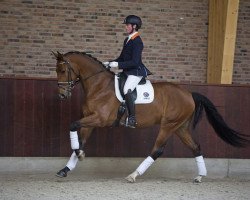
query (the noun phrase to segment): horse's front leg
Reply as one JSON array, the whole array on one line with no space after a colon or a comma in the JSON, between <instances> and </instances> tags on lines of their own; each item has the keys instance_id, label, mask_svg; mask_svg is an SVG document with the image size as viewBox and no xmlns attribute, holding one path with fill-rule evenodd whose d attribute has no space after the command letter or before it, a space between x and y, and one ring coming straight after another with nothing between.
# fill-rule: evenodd
<instances>
[{"instance_id":1,"label":"horse's front leg","mask_svg":"<svg viewBox=\"0 0 250 200\"><path fill-rule=\"evenodd\" d=\"M70 136L71 146L72 150L74 150L76 155L79 159L79 160L83 159L84 155L83 147L82 146L86 140L88 133L86 134L84 134L85 131L84 127L88 129L90 129L97 126L100 126L100 121L98 117L97 113L93 113L93 114L83 118L70 124ZM82 131L81 135L83 135L82 140L83 138L82 142L80 141L79 143L79 137L77 131L80 127L84 131Z\"/></svg>"},{"instance_id":2,"label":"horse's front leg","mask_svg":"<svg viewBox=\"0 0 250 200\"><path fill-rule=\"evenodd\" d=\"M61 177L66 177L68 172L73 170L75 168L78 161L79 160L83 160L84 156L85 156L84 151L84 145L91 134L93 130L93 128L81 128L80 132L80 136L77 135L77 142L75 139L74 142L77 143L78 141L78 146L77 144L73 144L73 147L79 149L73 149L71 143L71 148L74 150L69 160L64 168L57 172L56 176ZM72 139L71 142L72 144Z\"/></svg>"},{"instance_id":3,"label":"horse's front leg","mask_svg":"<svg viewBox=\"0 0 250 200\"><path fill-rule=\"evenodd\" d=\"M88 128L95 127L102 127L106 125L106 117L105 119L101 119L100 114L99 114L96 112L88 116L84 117L81 119L71 123L70 126L70 131L73 132L77 131L79 128L84 127Z\"/></svg>"},{"instance_id":4,"label":"horse's front leg","mask_svg":"<svg viewBox=\"0 0 250 200\"><path fill-rule=\"evenodd\" d=\"M80 133L78 137L79 141L79 149L75 150L75 152L79 160L82 161L85 156L84 149L84 147L88 139L93 131L94 128L86 128L82 127L80 130Z\"/></svg>"}]
</instances>

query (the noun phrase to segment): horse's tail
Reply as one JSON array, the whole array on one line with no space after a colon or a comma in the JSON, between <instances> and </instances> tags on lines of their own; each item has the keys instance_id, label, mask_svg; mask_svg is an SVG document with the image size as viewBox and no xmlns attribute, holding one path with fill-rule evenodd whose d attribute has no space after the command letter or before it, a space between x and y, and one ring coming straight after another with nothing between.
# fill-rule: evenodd
<instances>
[{"instance_id":1,"label":"horse's tail","mask_svg":"<svg viewBox=\"0 0 250 200\"><path fill-rule=\"evenodd\" d=\"M193 121L193 128L196 128L195 127L201 118L202 114L203 108L205 109L207 118L209 122L219 137L227 143L233 146L238 147L243 147L250 143L250 141L243 137L250 137L247 135L243 135L232 129L226 124L224 120L211 101L206 97L198 93L192 93L193 98L195 103L195 111Z\"/></svg>"}]
</instances>

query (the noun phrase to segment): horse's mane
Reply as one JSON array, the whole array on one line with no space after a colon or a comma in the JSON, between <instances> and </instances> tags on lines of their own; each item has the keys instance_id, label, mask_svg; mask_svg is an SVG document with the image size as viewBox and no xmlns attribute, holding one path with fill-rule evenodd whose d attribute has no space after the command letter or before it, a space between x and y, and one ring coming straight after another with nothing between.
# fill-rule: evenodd
<instances>
[{"instance_id":1,"label":"horse's mane","mask_svg":"<svg viewBox=\"0 0 250 200\"><path fill-rule=\"evenodd\" d=\"M71 51L66 53L62 56L67 56L72 54L76 54L89 57L91 59L92 59L98 63L102 65L101 66L111 73L114 74L116 73L110 71L110 70L105 67L105 65L103 65L103 63L97 59L97 58L92 56L89 52L83 52L75 51Z\"/></svg>"}]
</instances>

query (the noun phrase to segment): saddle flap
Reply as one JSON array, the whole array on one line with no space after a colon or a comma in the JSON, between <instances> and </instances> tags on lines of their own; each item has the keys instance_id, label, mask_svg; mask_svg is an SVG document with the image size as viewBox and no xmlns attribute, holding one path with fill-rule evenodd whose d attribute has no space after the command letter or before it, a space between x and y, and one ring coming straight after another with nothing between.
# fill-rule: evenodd
<instances>
[{"instance_id":1,"label":"saddle flap","mask_svg":"<svg viewBox=\"0 0 250 200\"><path fill-rule=\"evenodd\" d=\"M135 104L144 104L151 103L154 99L154 90L152 85L150 81L145 79L145 84L141 85L137 85L136 89L133 91L135 99ZM124 98L123 89L126 79L126 77L120 74L119 75L115 75L115 90L116 96L120 102L125 102ZM122 80L121 81L121 82L118 81Z\"/></svg>"}]
</instances>

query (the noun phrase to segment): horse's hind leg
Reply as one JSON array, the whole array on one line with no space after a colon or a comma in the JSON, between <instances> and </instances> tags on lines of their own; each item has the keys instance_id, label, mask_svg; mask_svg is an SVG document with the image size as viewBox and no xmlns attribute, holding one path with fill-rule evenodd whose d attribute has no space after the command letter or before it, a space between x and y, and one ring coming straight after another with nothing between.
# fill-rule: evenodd
<instances>
[{"instance_id":1,"label":"horse's hind leg","mask_svg":"<svg viewBox=\"0 0 250 200\"><path fill-rule=\"evenodd\" d=\"M73 152L65 167L56 173L56 176L61 177L66 177L68 172L73 170L75 168L78 161L83 159L85 155L83 150L84 146L84 145L92 132L93 128L81 128L80 133L79 141L79 145L78 149L73 149Z\"/></svg>"},{"instance_id":2,"label":"horse's hind leg","mask_svg":"<svg viewBox=\"0 0 250 200\"><path fill-rule=\"evenodd\" d=\"M188 123L178 129L176 132L176 133L184 144L186 144L192 151L195 158L198 169L198 176L193 180L196 182L201 182L202 177L207 175L207 172L205 164L203 157L201 153L200 146L195 142L191 136L190 131L189 133Z\"/></svg>"},{"instance_id":3,"label":"horse's hind leg","mask_svg":"<svg viewBox=\"0 0 250 200\"><path fill-rule=\"evenodd\" d=\"M154 162L157 158L161 156L165 147L167 139L171 136L174 131L174 128L165 127L161 127L155 143L150 155L145 159L133 173L126 177L126 179L127 181L132 183L136 181L136 177L140 175L140 176L144 174L144 173Z\"/></svg>"}]
</instances>

